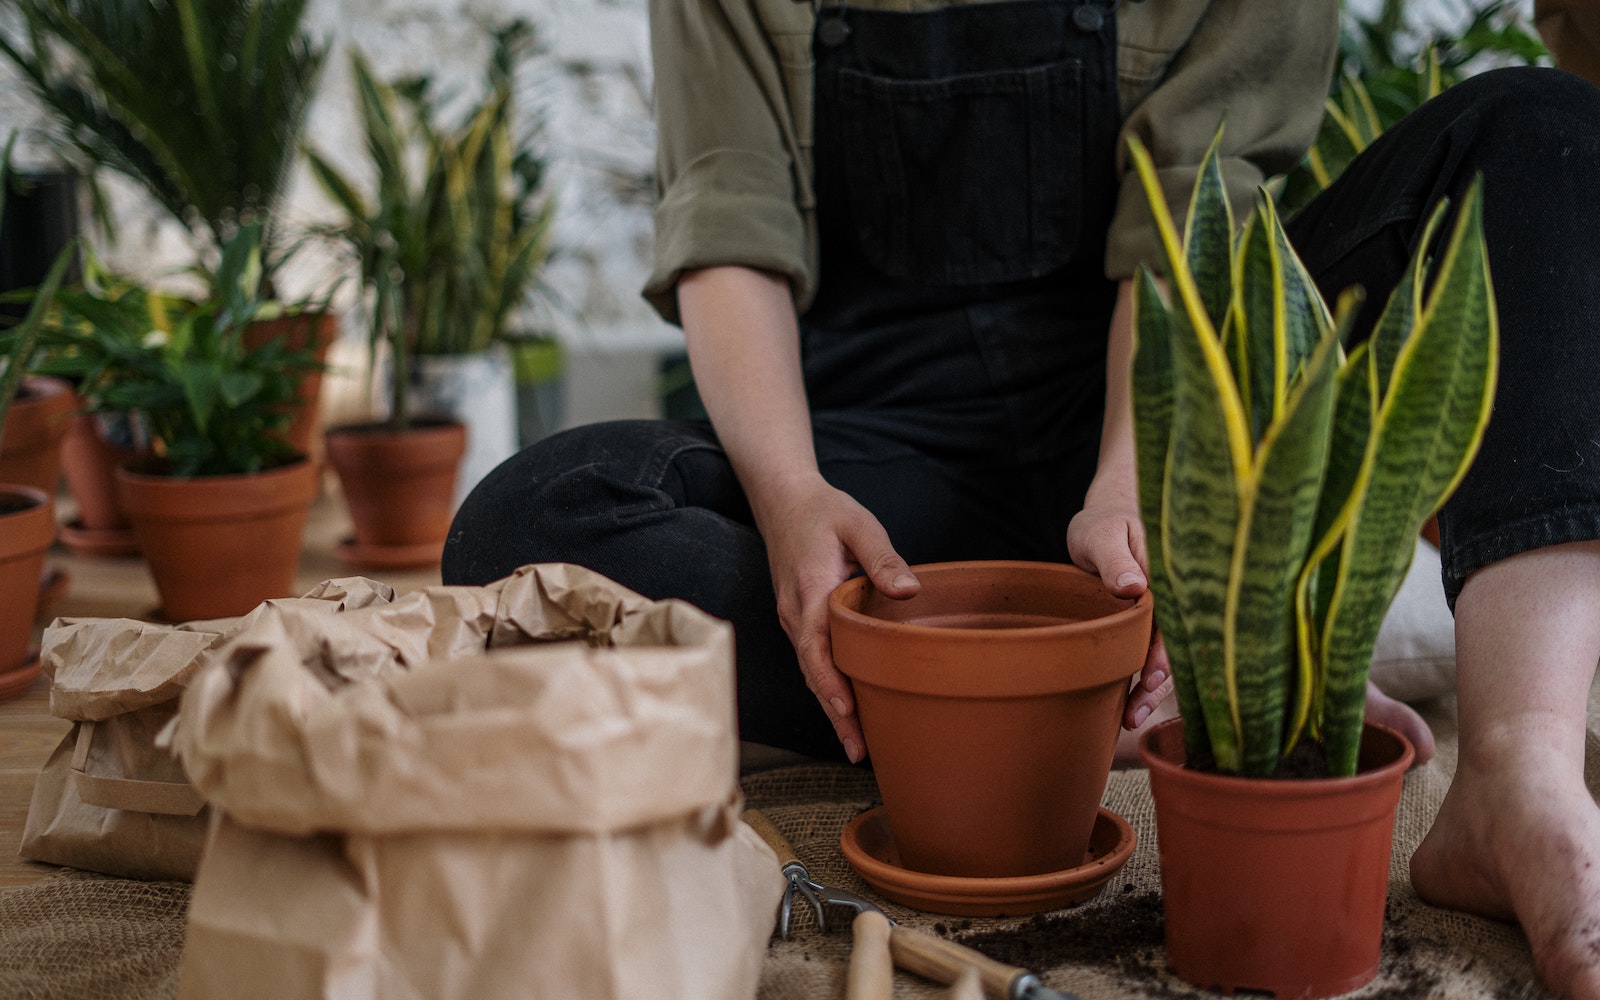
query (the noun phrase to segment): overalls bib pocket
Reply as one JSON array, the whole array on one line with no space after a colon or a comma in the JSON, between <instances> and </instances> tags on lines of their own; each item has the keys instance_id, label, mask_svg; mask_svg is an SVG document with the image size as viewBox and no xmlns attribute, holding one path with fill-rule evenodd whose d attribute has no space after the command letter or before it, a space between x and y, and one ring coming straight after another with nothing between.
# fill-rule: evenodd
<instances>
[{"instance_id":1,"label":"overalls bib pocket","mask_svg":"<svg viewBox=\"0 0 1600 1000\"><path fill-rule=\"evenodd\" d=\"M1063 59L1043 64L924 80L887 78L848 68L839 71L840 133L850 204L863 257L890 277L933 285L971 285L1019 280L1047 274L1072 260L1083 222L1084 66L1078 59Z\"/></svg>"}]
</instances>

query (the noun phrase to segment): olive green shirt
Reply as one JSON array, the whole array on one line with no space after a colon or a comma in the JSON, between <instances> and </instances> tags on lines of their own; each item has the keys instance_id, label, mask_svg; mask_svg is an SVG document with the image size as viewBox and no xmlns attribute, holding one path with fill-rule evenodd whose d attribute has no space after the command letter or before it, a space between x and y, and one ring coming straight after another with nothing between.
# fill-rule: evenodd
<instances>
[{"instance_id":1,"label":"olive green shirt","mask_svg":"<svg viewBox=\"0 0 1600 1000\"><path fill-rule=\"evenodd\" d=\"M658 136L654 266L643 294L664 318L677 323L676 284L683 271L710 266L742 265L788 276L797 310L803 313L817 292L818 240L811 170L814 6L803 0L650 0ZM1117 79L1123 123L1118 152L1121 185L1106 247L1105 271L1112 280L1131 276L1139 263L1158 260L1156 237L1142 189L1127 162L1126 137L1135 134L1152 154L1173 217L1182 220L1199 163L1225 116L1220 162L1230 196L1241 219L1260 184L1297 163L1315 138L1332 74L1339 28L1339 0L1124 0L1117 12ZM985 0L848 0L851 7L911 11Z\"/></svg>"}]
</instances>

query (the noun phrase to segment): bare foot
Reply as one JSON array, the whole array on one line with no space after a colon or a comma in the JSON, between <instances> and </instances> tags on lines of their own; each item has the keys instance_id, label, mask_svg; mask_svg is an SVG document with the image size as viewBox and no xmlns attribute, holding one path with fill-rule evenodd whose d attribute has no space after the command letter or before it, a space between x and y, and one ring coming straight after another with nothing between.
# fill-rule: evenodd
<instances>
[{"instance_id":1,"label":"bare foot","mask_svg":"<svg viewBox=\"0 0 1600 1000\"><path fill-rule=\"evenodd\" d=\"M1432 904L1519 923L1528 939L1539 976L1549 990L1570 1000L1600 999L1600 811L1580 779L1574 780L1570 768L1527 759L1493 773L1459 769L1431 830L1410 861L1411 880L1421 898Z\"/></svg>"},{"instance_id":2,"label":"bare foot","mask_svg":"<svg viewBox=\"0 0 1600 1000\"><path fill-rule=\"evenodd\" d=\"M1431 730L1419 714L1408 705L1390 697L1369 682L1367 686L1366 719L1398 731L1412 743L1415 751L1413 766L1421 765L1434 757L1435 743Z\"/></svg>"}]
</instances>

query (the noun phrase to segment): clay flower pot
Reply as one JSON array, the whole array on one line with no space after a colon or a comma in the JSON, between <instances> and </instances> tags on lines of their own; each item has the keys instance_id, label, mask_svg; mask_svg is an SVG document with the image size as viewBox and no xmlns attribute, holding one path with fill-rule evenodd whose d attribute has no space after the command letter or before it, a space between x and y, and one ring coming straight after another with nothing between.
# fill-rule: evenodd
<instances>
[{"instance_id":1,"label":"clay flower pot","mask_svg":"<svg viewBox=\"0 0 1600 1000\"><path fill-rule=\"evenodd\" d=\"M829 598L832 645L836 665L851 679L896 852L904 868L932 875L986 878L1029 876L1078 868L1086 860L1131 678L1143 663L1150 642L1152 606L1148 593L1135 601L1113 597L1095 577L1069 565L1018 561L936 563L913 568L923 588L912 600L898 601L883 596L863 577L844 582Z\"/></svg>"},{"instance_id":2,"label":"clay flower pot","mask_svg":"<svg viewBox=\"0 0 1600 1000\"><path fill-rule=\"evenodd\" d=\"M6 417L4 435L0 442L0 482L32 486L53 496L59 487L62 442L72 424L77 398L69 383L62 379L47 376L29 375L23 380L22 387Z\"/></svg>"},{"instance_id":3,"label":"clay flower pot","mask_svg":"<svg viewBox=\"0 0 1600 1000\"><path fill-rule=\"evenodd\" d=\"M120 499L131 520L161 599L160 616L176 622L244 615L268 598L293 596L306 517L319 489L319 466L306 459L292 464L256 474L180 478L119 468L116 472Z\"/></svg>"},{"instance_id":4,"label":"clay flower pot","mask_svg":"<svg viewBox=\"0 0 1600 1000\"><path fill-rule=\"evenodd\" d=\"M102 427L109 420L126 420L126 416L80 413L74 417L61 448L62 473L77 506L78 516L61 526L61 541L76 554L83 556L131 556L139 553L131 522L122 507L116 491L115 469L140 457L137 451L119 446L108 439Z\"/></svg>"},{"instance_id":5,"label":"clay flower pot","mask_svg":"<svg viewBox=\"0 0 1600 1000\"><path fill-rule=\"evenodd\" d=\"M0 484L0 700L16 696L27 689L39 672L37 657L30 652L32 626L40 594L40 581L45 552L53 542L56 532L54 506L50 495L32 486Z\"/></svg>"},{"instance_id":6,"label":"clay flower pot","mask_svg":"<svg viewBox=\"0 0 1600 1000\"><path fill-rule=\"evenodd\" d=\"M458 421L417 419L406 432L392 432L386 423L348 425L329 429L324 436L327 458L338 474L355 535L337 548L341 560L355 568L396 568L438 565L451 522L457 478L466 445L466 426Z\"/></svg>"},{"instance_id":7,"label":"clay flower pot","mask_svg":"<svg viewBox=\"0 0 1600 1000\"><path fill-rule=\"evenodd\" d=\"M1293 780L1246 778L1186 768L1181 719L1152 728L1140 740L1140 754L1149 770L1156 815L1168 964L1175 974L1193 984L1226 992L1263 991L1283 1000L1332 996L1359 988L1375 976L1379 964L1394 820L1404 774L1414 757L1413 747L1400 733L1368 722L1364 729L1357 774L1353 777Z\"/></svg>"}]
</instances>

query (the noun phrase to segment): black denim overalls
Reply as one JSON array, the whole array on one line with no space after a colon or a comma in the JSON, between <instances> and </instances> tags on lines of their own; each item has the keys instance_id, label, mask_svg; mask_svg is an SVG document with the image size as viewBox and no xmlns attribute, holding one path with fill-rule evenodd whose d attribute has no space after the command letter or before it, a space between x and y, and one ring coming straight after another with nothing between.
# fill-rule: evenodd
<instances>
[{"instance_id":1,"label":"black denim overalls","mask_svg":"<svg viewBox=\"0 0 1600 1000\"><path fill-rule=\"evenodd\" d=\"M1022 0L965 5L912 14L822 5L813 44L816 66L814 167L821 238L821 272L817 299L801 320L806 384L825 474L883 520L899 552L912 563L969 558L1066 559L1065 530L1093 473L1103 409L1106 338L1115 287L1103 277L1103 248L1115 195L1114 146L1119 125L1115 77L1115 25L1107 5L1079 0Z\"/></svg>"}]
</instances>

